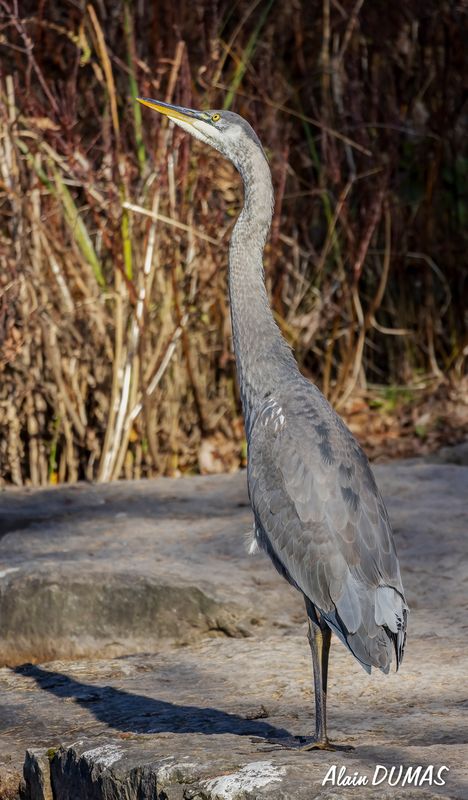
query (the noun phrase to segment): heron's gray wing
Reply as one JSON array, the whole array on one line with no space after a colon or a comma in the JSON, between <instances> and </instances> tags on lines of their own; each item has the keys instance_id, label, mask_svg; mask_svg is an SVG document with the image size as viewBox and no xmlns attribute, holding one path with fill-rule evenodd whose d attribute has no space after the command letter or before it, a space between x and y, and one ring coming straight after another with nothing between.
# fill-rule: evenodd
<instances>
[{"instance_id":1,"label":"heron's gray wing","mask_svg":"<svg viewBox=\"0 0 468 800\"><path fill-rule=\"evenodd\" d=\"M269 397L257 417L250 435L248 469L249 490L261 544L269 553L278 569L309 598L364 665L376 665L388 670L391 652L388 629L394 636L398 662L403 647L406 610L398 563L388 516L365 455L350 432L316 387L304 380L292 395Z\"/></svg>"}]
</instances>

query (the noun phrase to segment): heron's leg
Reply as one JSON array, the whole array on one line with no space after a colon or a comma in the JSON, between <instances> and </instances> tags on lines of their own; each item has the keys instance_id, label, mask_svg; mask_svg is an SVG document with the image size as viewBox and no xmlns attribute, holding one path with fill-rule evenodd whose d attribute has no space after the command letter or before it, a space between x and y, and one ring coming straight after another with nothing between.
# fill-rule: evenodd
<instances>
[{"instance_id":1,"label":"heron's leg","mask_svg":"<svg viewBox=\"0 0 468 800\"><path fill-rule=\"evenodd\" d=\"M351 746L332 744L327 737L326 714L329 654L331 638L331 631L308 598L305 598L309 627L307 632L311 650L313 666L316 721L316 733L312 740L301 747L302 750L322 749L327 750L353 750Z\"/></svg>"},{"instance_id":2,"label":"heron's leg","mask_svg":"<svg viewBox=\"0 0 468 800\"><path fill-rule=\"evenodd\" d=\"M326 723L326 712L328 667L331 632L328 626L320 625L319 621L315 622L309 615L309 621L308 638L311 650L313 666L315 703L316 727L316 740L317 744L328 745L328 741Z\"/></svg>"},{"instance_id":3,"label":"heron's leg","mask_svg":"<svg viewBox=\"0 0 468 800\"><path fill-rule=\"evenodd\" d=\"M348 751L353 750L353 746L336 744L330 742L327 735L326 714L327 687L329 654L331 638L331 630L315 609L311 602L305 597L308 620L308 638L311 650L313 666L316 722L316 732L314 737L291 737L287 740L267 740L272 744L279 745L284 748L306 751L317 749L336 751Z\"/></svg>"}]
</instances>

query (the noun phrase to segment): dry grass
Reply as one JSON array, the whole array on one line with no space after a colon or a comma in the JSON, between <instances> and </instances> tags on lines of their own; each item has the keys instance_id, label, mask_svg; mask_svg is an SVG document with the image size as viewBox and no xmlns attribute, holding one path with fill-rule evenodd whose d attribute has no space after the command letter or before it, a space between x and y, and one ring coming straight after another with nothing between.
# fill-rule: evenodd
<instances>
[{"instance_id":1,"label":"dry grass","mask_svg":"<svg viewBox=\"0 0 468 800\"><path fill-rule=\"evenodd\" d=\"M225 270L229 235L242 200L238 177L231 166L184 135L133 102L137 93L193 106L232 107L252 120L271 157L277 200L266 264L276 317L306 373L315 379L337 407L352 415L357 396L379 413L379 399L396 386L409 386L406 402L415 410L434 393L449 399L447 419L465 420L461 390L467 352L463 262L467 208L462 95L464 70L463 3L413 2L395 4L352 2L275 3L270 0L185 4L164 2L20 3L1 0L0 153L1 182L0 367L0 483L35 484L236 468L246 460L230 337ZM411 412L415 440L424 438L417 429L418 411Z\"/></svg>"}]
</instances>

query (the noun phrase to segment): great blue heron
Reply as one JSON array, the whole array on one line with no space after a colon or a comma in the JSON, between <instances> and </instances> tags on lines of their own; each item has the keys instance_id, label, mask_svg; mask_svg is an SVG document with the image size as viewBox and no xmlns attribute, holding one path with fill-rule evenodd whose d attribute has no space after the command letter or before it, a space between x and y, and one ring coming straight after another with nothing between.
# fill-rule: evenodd
<instances>
[{"instance_id":1,"label":"great blue heron","mask_svg":"<svg viewBox=\"0 0 468 800\"><path fill-rule=\"evenodd\" d=\"M327 736L326 723L327 671L332 630L370 674L372 665L388 673L394 649L397 669L402 659L406 636L407 607L388 515L365 454L318 388L302 375L292 353L274 321L264 281L263 250L272 219L273 197L271 174L262 145L252 127L240 115L222 110L198 111L139 97L139 102L168 117L187 132L218 150L235 165L244 182L244 205L232 234L229 252L229 289L233 338L248 444L248 488L255 521L251 550L260 548L267 552L279 573L305 596L314 675L316 734L306 748L334 749Z\"/></svg>"}]
</instances>

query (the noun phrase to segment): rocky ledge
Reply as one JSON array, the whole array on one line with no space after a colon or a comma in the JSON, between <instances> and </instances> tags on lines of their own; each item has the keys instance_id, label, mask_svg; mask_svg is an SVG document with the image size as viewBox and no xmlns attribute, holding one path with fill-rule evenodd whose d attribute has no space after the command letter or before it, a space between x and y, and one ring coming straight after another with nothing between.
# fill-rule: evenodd
<instances>
[{"instance_id":1,"label":"rocky ledge","mask_svg":"<svg viewBox=\"0 0 468 800\"><path fill-rule=\"evenodd\" d=\"M399 674L367 676L337 640L332 644L329 698L330 736L353 749L349 752L321 752L300 750L301 738L312 731L313 694L304 615L299 596L283 583L263 556L246 556L244 534L252 528L243 475L70 487L44 491L11 490L0 495L0 689L0 799L27 800L228 800L340 798L468 798L468 727L466 687L467 578L466 499L468 495L468 468L460 465L411 461L378 466L375 471L389 507L411 610L407 654Z\"/></svg>"}]
</instances>

